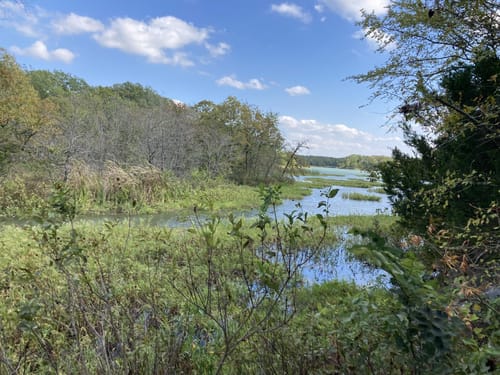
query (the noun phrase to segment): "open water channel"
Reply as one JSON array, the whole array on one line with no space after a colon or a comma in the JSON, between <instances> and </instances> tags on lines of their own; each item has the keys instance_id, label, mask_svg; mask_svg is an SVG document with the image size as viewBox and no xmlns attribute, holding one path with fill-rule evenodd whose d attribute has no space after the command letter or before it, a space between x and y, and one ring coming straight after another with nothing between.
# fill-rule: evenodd
<instances>
[{"instance_id":1,"label":"open water channel","mask_svg":"<svg viewBox=\"0 0 500 375\"><path fill-rule=\"evenodd\" d=\"M366 180L368 175L362 171L345 169L329 168L310 168L315 173L308 176L301 176L297 179L307 181L308 178L318 177L332 180L332 188L340 189L338 193L329 203L329 216L366 215L390 214L390 204L386 195L370 191L366 188L347 187L335 185L335 180ZM387 276L383 271L370 269L363 264L351 258L347 250L349 242L357 240L348 233L348 228L338 226L336 230L339 241L335 248L329 249L317 260L304 269L305 278L311 283L320 283L327 280L338 279L352 281L359 285L367 285L379 282L387 283ZM185 216L181 217L170 214L154 214L129 217L119 216L95 217L83 219L92 221L117 220L132 220L132 224L139 223L150 225L173 227L189 227L193 225L194 217ZM318 202L326 200L322 193L328 189L313 189L311 194L300 200L285 200L276 208L277 218L284 218L284 214L289 214L293 211L301 210L311 216L319 213L323 214L324 207L318 207ZM379 196L381 201L371 201L344 199L342 193L359 193ZM242 216L249 218L258 216L258 209L243 213Z\"/></svg>"},{"instance_id":2,"label":"open water channel","mask_svg":"<svg viewBox=\"0 0 500 375\"><path fill-rule=\"evenodd\" d=\"M305 268L304 274L309 283L320 283L327 280L338 279L350 281L360 285L366 285L380 282L387 283L387 276L383 271L370 269L361 263L351 258L347 250L349 242L357 240L348 233L348 228L339 227L335 229L339 240L336 246L327 251L318 259ZM300 176L299 180L306 180L310 177L318 177L332 180L332 188L340 189L338 193L329 203L329 216L366 215L390 214L390 204L386 195L370 191L366 188L345 187L335 185L335 180L367 179L367 174L357 170L329 168L311 168L315 173L310 176ZM79 217L79 221L102 222L111 220L121 221L130 220L132 225L137 224L172 227L189 227L193 225L194 217L185 216L181 217L171 214L155 214L131 216L119 215L93 216ZM311 216L319 213L324 214L324 207L318 207L318 202L326 200L322 193L328 189L312 189L312 193L299 201L295 200L285 200L275 209L279 219L294 211L301 210ZM343 193L359 193L379 196L381 201L367 201L346 199L342 197ZM250 212L240 213L245 217L256 217L258 213L258 208Z\"/></svg>"},{"instance_id":3,"label":"open water channel","mask_svg":"<svg viewBox=\"0 0 500 375\"><path fill-rule=\"evenodd\" d=\"M369 285L377 283L388 284L389 276L384 271L372 269L350 257L347 249L350 242L358 240L348 233L348 228L340 227L336 229L339 242L335 248L330 249L318 260L305 269L305 276L311 283L319 283L326 280L337 279L355 282L359 285ZM366 188L347 187L335 185L335 180L365 180L369 177L364 171L332 168L318 168L310 168L321 175L319 177L332 180L332 188L339 189L337 195L329 203L329 215L334 216L391 214L391 207L387 195L374 192ZM313 189L312 194L308 196L299 202L292 200L286 200L277 209L279 216L291 212L300 203L301 209L310 214L322 213L323 207L318 207L318 202L326 200L322 194L326 189ZM381 201L354 200L341 198L345 194L358 193L379 196ZM306 175L299 178L306 180L311 176Z\"/></svg>"}]
</instances>

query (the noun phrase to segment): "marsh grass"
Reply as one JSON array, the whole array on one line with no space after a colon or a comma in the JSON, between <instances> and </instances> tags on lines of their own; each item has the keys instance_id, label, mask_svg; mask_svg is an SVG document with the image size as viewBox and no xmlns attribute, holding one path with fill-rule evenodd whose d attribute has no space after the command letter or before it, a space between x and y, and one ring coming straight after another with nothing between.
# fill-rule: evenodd
<instances>
[{"instance_id":1,"label":"marsh grass","mask_svg":"<svg viewBox=\"0 0 500 375\"><path fill-rule=\"evenodd\" d=\"M50 188L49 184L33 179L27 179L16 177L15 178L7 180L0 184L0 217L11 217L26 218L38 213L46 208L45 198Z\"/></svg>"},{"instance_id":2,"label":"marsh grass","mask_svg":"<svg viewBox=\"0 0 500 375\"><path fill-rule=\"evenodd\" d=\"M302 351L308 355L321 349L320 344L293 342L295 334L287 329L303 330L306 340L318 340L316 336L306 333L312 321L303 300L299 300L297 317L291 315L283 322L283 317L288 311L287 302L294 294L280 296L278 280L286 280L287 268L269 261L277 249L275 244L290 236L286 243L288 251L314 246L322 236L322 222L312 217L303 236L295 236L305 226L300 220L287 228L284 222L277 231L270 222L264 225L267 233L264 237L255 220L242 220L225 217L219 221L208 218L189 230L180 228L174 229L109 221L99 224L46 221L41 225L20 227L7 225L0 227L0 260L2 295L0 314L2 324L0 373L12 370L15 362L24 368L24 373L71 373L75 374L160 373L255 373L259 367L268 366L284 354L295 371L305 359L292 359ZM392 218L384 216L370 217L329 217L328 225L371 227L376 224L380 229L390 225ZM288 285L305 298L309 292L294 277ZM329 230L323 245L331 247L338 241L334 230ZM287 347L278 357L269 346L271 341ZM329 360L315 358L308 366L328 366ZM313 299L308 306L315 310L320 300ZM351 285L352 293L356 294L357 288ZM350 304L345 315L351 314ZM342 341L347 335L336 337ZM225 342L224 335L232 339Z\"/></svg>"},{"instance_id":3,"label":"marsh grass","mask_svg":"<svg viewBox=\"0 0 500 375\"><path fill-rule=\"evenodd\" d=\"M387 232L396 224L398 219L397 216L380 214L382 215L367 216L369 215L349 215L333 216L329 218L329 225L333 227L340 226L351 228L355 227L361 230L368 230L375 227Z\"/></svg>"},{"instance_id":4,"label":"marsh grass","mask_svg":"<svg viewBox=\"0 0 500 375\"><path fill-rule=\"evenodd\" d=\"M298 200L303 198L311 194L312 190L312 186L306 182L301 182L297 181L289 184L284 184L281 188L281 195L282 199L291 199Z\"/></svg>"},{"instance_id":5,"label":"marsh grass","mask_svg":"<svg viewBox=\"0 0 500 375\"><path fill-rule=\"evenodd\" d=\"M106 162L100 170L79 161L74 161L71 166L65 184L70 188L78 206L79 212L88 214L121 213L151 214L167 212L190 211L196 206L199 210L207 212L225 212L239 210L251 210L259 207L260 203L259 188L253 186L237 185L221 178L210 178L202 171L194 171L188 176L182 178L150 166L136 166L124 167L110 161ZM24 217L40 214L46 209L45 202L48 197L53 181L48 177L42 178L33 171L26 169L0 181L0 217ZM283 182L281 190L283 199L300 199L310 194L313 187L310 183Z\"/></svg>"},{"instance_id":6,"label":"marsh grass","mask_svg":"<svg viewBox=\"0 0 500 375\"><path fill-rule=\"evenodd\" d=\"M91 168L85 163L74 163L68 178L68 185L76 194L80 205L84 210L100 206L105 209L119 206L128 203L141 207L155 204L161 206L175 200L179 201L188 196L192 189L181 181L170 174L153 167L142 167L136 166L126 169L112 162L106 162L103 169L99 171Z\"/></svg>"},{"instance_id":7,"label":"marsh grass","mask_svg":"<svg viewBox=\"0 0 500 375\"><path fill-rule=\"evenodd\" d=\"M381 182L365 180L363 179L349 179L345 180L337 179L333 179L319 178L313 177L315 178L307 178L307 181L310 183L312 187L317 188L323 188L327 186L355 187L360 188L369 188L381 186L382 184Z\"/></svg>"},{"instance_id":8,"label":"marsh grass","mask_svg":"<svg viewBox=\"0 0 500 375\"><path fill-rule=\"evenodd\" d=\"M366 191L380 194L386 194L386 192L384 188L382 187L372 187L374 188L370 188Z\"/></svg>"},{"instance_id":9,"label":"marsh grass","mask_svg":"<svg viewBox=\"0 0 500 375\"><path fill-rule=\"evenodd\" d=\"M345 199L361 201L373 201L377 202L381 201L381 197L379 196L364 194L356 192L346 192L342 193L342 198Z\"/></svg>"},{"instance_id":10,"label":"marsh grass","mask_svg":"<svg viewBox=\"0 0 500 375\"><path fill-rule=\"evenodd\" d=\"M287 263L269 261L278 249L276 242L286 246L286 256L299 256L298 249L309 249L319 240L323 240L322 225L316 218L307 231L312 236L297 236L298 231L304 231L304 223L299 221L295 224L276 224L281 228L275 231L270 223L263 222L266 235L254 221L213 218L202 219L192 230L133 225L129 222L79 223L59 221L60 213L51 213L38 225L24 227L9 225L0 226L0 260L2 295L0 314L2 323L0 372L12 372L16 362L28 373L114 374L119 373L214 373L226 368L235 371L248 361L248 355L259 341L261 329L271 325L277 329L283 326L280 311L288 312L285 286L281 289L279 279L294 288L299 287L297 269L293 268L286 272ZM63 211L73 199L69 196L56 200L58 210ZM220 330L239 342L223 341ZM251 296L253 302L243 303L245 296ZM335 237L326 236L328 241L336 241Z\"/></svg>"},{"instance_id":11,"label":"marsh grass","mask_svg":"<svg viewBox=\"0 0 500 375\"><path fill-rule=\"evenodd\" d=\"M335 176L339 177L343 176L343 174L337 173L330 173L322 171L317 170L313 168L303 168L303 169L299 171L298 175L303 176Z\"/></svg>"},{"instance_id":12,"label":"marsh grass","mask_svg":"<svg viewBox=\"0 0 500 375\"><path fill-rule=\"evenodd\" d=\"M387 338L407 332L394 317L403 310L391 290L334 281L310 287L300 275L301 262L318 259L326 248L337 249L338 232L345 233L345 227L378 233L390 230L397 218L387 215L365 216L305 217L291 214L279 223L267 217L244 219L228 215L198 216L191 228L169 228L124 222L83 223L73 222L72 195L62 186L59 195L53 195L49 206L56 211L48 212L37 226L0 225L0 288L1 296L0 373L16 373L19 367L26 374L51 373L93 374L150 373L214 374L257 373L270 368L279 373L307 373L311 372L368 373L409 373L410 353ZM369 365L358 360L360 351L370 357ZM388 352L395 358L387 372ZM116 173L111 176L123 178L130 185L129 177ZM263 204L263 213L269 207Z\"/></svg>"},{"instance_id":13,"label":"marsh grass","mask_svg":"<svg viewBox=\"0 0 500 375\"><path fill-rule=\"evenodd\" d=\"M222 179L212 179L202 172L196 171L187 177L181 178L153 167L143 166L122 167L112 162L106 162L102 170L93 169L86 163L75 161L72 165L65 185L70 188L78 207L80 213L94 214L105 213L126 213L131 211L135 213L144 214L190 210L196 205L200 210L212 211L220 211L257 208L260 203L259 191L257 187L237 185ZM0 181L0 216L23 217L39 214L46 209L45 202L49 195L52 184L50 179L42 179L33 172L25 171L23 173L17 172L15 177L7 177Z\"/></svg>"}]
</instances>

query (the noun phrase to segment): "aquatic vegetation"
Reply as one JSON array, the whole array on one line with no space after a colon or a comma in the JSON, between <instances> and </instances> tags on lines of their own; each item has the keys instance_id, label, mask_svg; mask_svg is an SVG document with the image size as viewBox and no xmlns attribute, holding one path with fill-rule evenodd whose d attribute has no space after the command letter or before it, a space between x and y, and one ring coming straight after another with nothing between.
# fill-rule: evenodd
<instances>
[{"instance_id":1,"label":"aquatic vegetation","mask_svg":"<svg viewBox=\"0 0 500 375\"><path fill-rule=\"evenodd\" d=\"M342 198L345 199L367 201L374 201L378 202L381 201L381 197L379 196L365 194L354 192L346 192L342 194Z\"/></svg>"},{"instance_id":2,"label":"aquatic vegetation","mask_svg":"<svg viewBox=\"0 0 500 375\"><path fill-rule=\"evenodd\" d=\"M348 187L367 188L375 187L383 185L382 183L377 181L372 181L361 179L339 179L321 178L313 177L311 178L307 178L306 182L307 181L311 183L311 185L317 188L321 188L327 186L337 186Z\"/></svg>"}]
</instances>

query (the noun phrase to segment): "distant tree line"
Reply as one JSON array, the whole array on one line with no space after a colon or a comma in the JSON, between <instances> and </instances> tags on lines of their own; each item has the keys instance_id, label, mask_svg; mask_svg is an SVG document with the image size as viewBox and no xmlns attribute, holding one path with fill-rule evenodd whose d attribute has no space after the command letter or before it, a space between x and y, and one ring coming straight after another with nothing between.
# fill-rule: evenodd
<instances>
[{"instance_id":1,"label":"distant tree line","mask_svg":"<svg viewBox=\"0 0 500 375\"><path fill-rule=\"evenodd\" d=\"M76 162L85 164L94 170L102 170L106 163L113 162L121 166L147 165L182 176L188 175L194 171L202 171L210 177L223 177L242 184L255 184L275 181L284 178L295 164L288 159L294 157L296 151L287 151L284 140L278 129L278 118L276 114L262 111L233 97L229 97L219 104L206 100L191 106L182 104L161 96L150 88L134 83L127 82L107 87L93 87L82 79L60 71L23 70L10 55L0 50L0 130L2 137L0 152L0 170L4 176L8 169L16 165L38 163L52 174L67 178ZM288 171L284 171L284 166L288 166Z\"/></svg>"},{"instance_id":2,"label":"distant tree line","mask_svg":"<svg viewBox=\"0 0 500 375\"><path fill-rule=\"evenodd\" d=\"M333 157L302 155L298 156L298 158L302 164L310 166L340 168L349 169L372 170L381 163L391 160L391 158L386 156L369 156L352 154L346 157L337 158Z\"/></svg>"}]
</instances>

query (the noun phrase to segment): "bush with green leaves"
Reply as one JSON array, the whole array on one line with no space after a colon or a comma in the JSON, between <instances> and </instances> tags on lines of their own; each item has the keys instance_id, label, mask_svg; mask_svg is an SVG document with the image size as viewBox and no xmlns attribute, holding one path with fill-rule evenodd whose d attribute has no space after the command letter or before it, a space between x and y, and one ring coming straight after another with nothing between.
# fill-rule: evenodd
<instances>
[{"instance_id":1,"label":"bush with green leaves","mask_svg":"<svg viewBox=\"0 0 500 375\"><path fill-rule=\"evenodd\" d=\"M397 240L389 241L386 226L375 225L354 252L359 257L392 275L392 282L369 287L335 281L312 285L303 278L301 269L335 243L329 217L331 200L339 190L329 189L319 204L324 213L310 217L298 208L279 221L272 213L280 197L278 186L261 189L263 202L258 219L249 221L229 215L227 220L217 216L199 217L190 230L165 228L107 221L103 225L76 224L77 209L75 194L63 184L57 184L47 204L50 208L35 226L3 226L0 231L0 291L2 298L0 305L0 373L60 373L90 374L153 373L371 373L375 374L486 373L489 361L498 354L498 298L451 305L449 296L456 284L446 291L436 288L438 284L409 249L401 250Z\"/></svg>"}]
</instances>

